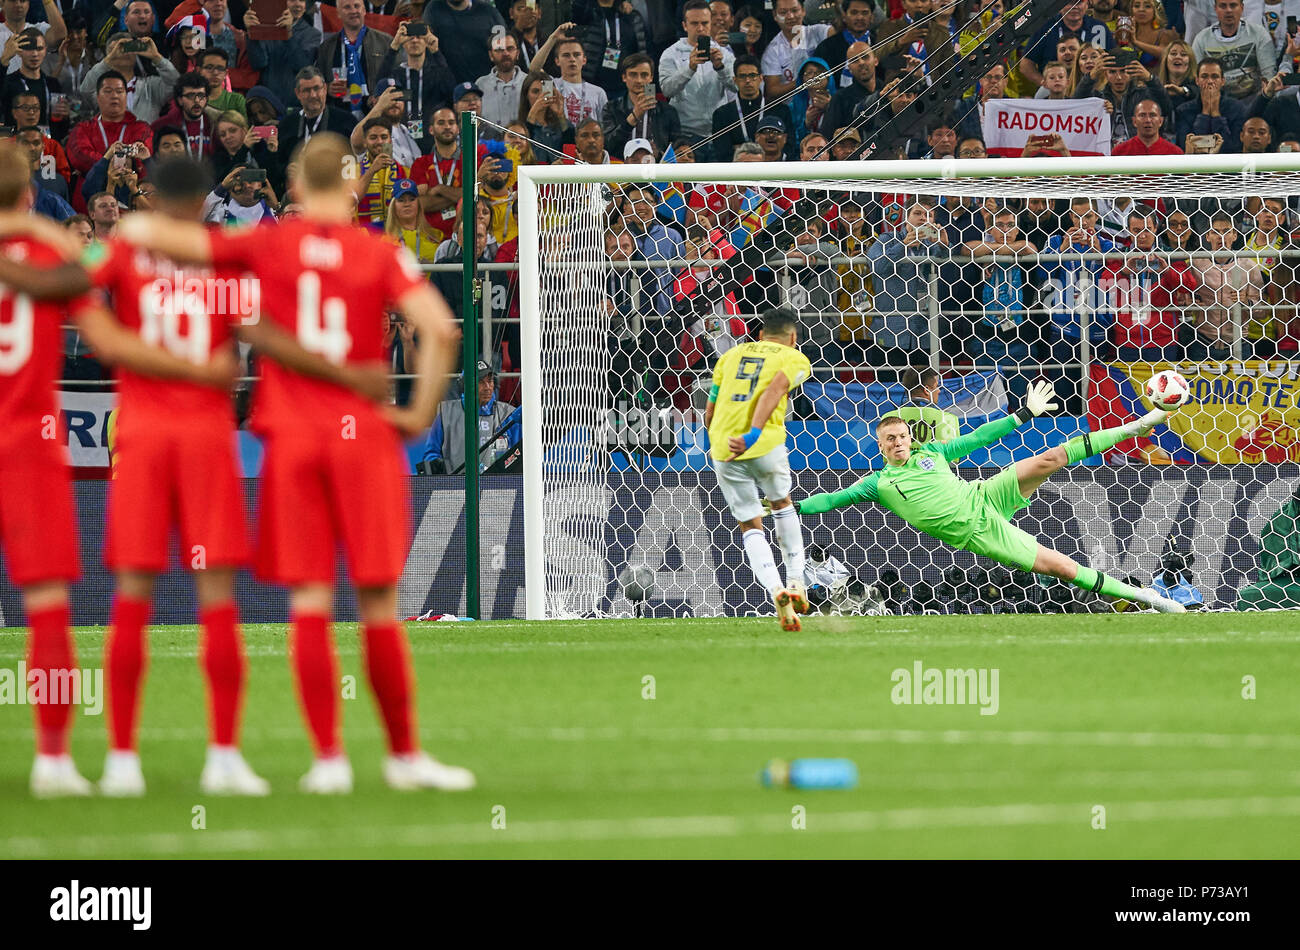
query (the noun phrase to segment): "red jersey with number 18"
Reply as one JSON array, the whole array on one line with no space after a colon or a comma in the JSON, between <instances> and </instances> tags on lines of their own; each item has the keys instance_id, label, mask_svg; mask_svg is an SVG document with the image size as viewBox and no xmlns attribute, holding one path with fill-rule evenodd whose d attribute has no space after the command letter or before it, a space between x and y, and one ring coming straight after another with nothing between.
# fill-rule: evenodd
<instances>
[{"instance_id":1,"label":"red jersey with number 18","mask_svg":"<svg viewBox=\"0 0 1300 950\"><path fill-rule=\"evenodd\" d=\"M260 281L261 313L294 334L301 346L338 365L386 362L383 342L386 314L404 294L426 281L409 251L353 224L326 224L295 218L274 228L215 231L210 238L214 266L252 271ZM352 416L358 422L380 418L376 405L348 388L292 371L270 360L264 360L254 416L255 427L261 431L300 432L304 427L337 429L344 417Z\"/></svg>"}]
</instances>

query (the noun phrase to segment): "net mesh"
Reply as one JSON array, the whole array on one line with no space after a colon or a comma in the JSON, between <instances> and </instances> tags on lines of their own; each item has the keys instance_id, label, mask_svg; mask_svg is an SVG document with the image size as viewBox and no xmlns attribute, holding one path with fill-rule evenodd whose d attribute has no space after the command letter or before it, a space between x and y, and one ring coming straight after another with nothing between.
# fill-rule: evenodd
<instances>
[{"instance_id":1,"label":"net mesh","mask_svg":"<svg viewBox=\"0 0 1300 950\"><path fill-rule=\"evenodd\" d=\"M1044 545L1110 575L1203 609L1300 608L1300 318L1300 220L1296 172L1256 171L1245 158L1235 171L1200 174L980 176L787 182L645 182L571 182L538 184L543 532L545 561L547 616L670 615L708 616L771 612L770 600L752 572L704 446L703 421L714 364L731 346L757 338L762 313L783 306L797 314L799 347L812 363L812 376L790 399L786 422L794 498L847 487L884 464L874 439L874 421L902 406L917 442L950 438L1020 408L1032 381L1049 381L1061 406L957 463L960 478L978 480L1078 435L1132 422L1150 408L1144 385L1157 371L1174 369L1187 379L1191 402L1150 433L1053 475L1013 521ZM941 544L873 504L802 517L808 562L805 579L818 610L836 613L1111 611L1127 605Z\"/></svg>"}]
</instances>

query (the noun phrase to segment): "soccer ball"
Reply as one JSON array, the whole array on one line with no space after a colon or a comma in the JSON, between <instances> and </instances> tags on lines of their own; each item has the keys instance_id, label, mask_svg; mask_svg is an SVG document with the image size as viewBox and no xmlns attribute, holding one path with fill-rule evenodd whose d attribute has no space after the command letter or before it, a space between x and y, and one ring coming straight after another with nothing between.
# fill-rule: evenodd
<instances>
[{"instance_id":1,"label":"soccer ball","mask_svg":"<svg viewBox=\"0 0 1300 950\"><path fill-rule=\"evenodd\" d=\"M1150 402L1159 409L1172 410L1185 405L1191 398L1190 385L1182 375L1172 370L1158 372L1148 380L1145 386L1145 395Z\"/></svg>"},{"instance_id":2,"label":"soccer ball","mask_svg":"<svg viewBox=\"0 0 1300 950\"><path fill-rule=\"evenodd\" d=\"M644 601L650 596L654 588L655 573L646 563L629 564L621 571L618 579L624 594L631 602L638 603Z\"/></svg>"}]
</instances>

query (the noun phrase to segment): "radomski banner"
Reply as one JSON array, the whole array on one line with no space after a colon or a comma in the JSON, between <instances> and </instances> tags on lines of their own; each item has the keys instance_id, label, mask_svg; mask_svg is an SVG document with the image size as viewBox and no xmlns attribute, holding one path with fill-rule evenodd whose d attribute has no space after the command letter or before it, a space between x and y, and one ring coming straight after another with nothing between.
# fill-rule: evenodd
<instances>
[{"instance_id":1,"label":"radomski banner","mask_svg":"<svg viewBox=\"0 0 1300 950\"><path fill-rule=\"evenodd\" d=\"M1111 121L1100 98L1058 100L1038 99L993 99L986 104L983 119L983 132L988 154L992 157L1020 157L1030 136L1047 136L1059 134L1072 156L1110 155Z\"/></svg>"},{"instance_id":2,"label":"radomski banner","mask_svg":"<svg viewBox=\"0 0 1300 950\"><path fill-rule=\"evenodd\" d=\"M1191 387L1192 400L1152 433L1152 438L1123 443L1115 452L1157 464L1188 464L1202 462L1237 464L1300 462L1300 362L1243 361L1230 363L1168 364L1186 377ZM1095 430L1125 423L1147 411L1139 397L1152 369L1151 363L1092 365L1088 410L1089 427Z\"/></svg>"},{"instance_id":3,"label":"radomski banner","mask_svg":"<svg viewBox=\"0 0 1300 950\"><path fill-rule=\"evenodd\" d=\"M1252 581L1260 529L1300 485L1300 465L1120 466L1066 469L1047 482L1015 523L1084 563L1117 576L1150 581L1171 532L1187 538L1197 558L1191 578L1210 606L1234 606L1238 589ZM547 543L547 569L570 612L582 614L631 614L635 607L620 592L617 576L626 565L646 564L654 571L654 589L646 608L655 616L708 616L770 610L747 565L711 472L611 473L604 487L576 490L549 499L559 526ZM895 568L905 584L938 584L947 567L996 566L928 539L882 509L865 505L803 519L807 539L843 561L863 582L872 583L883 568ZM404 617L427 612L465 614L463 482L452 477L418 477L412 480L415 535L399 590L399 609ZM480 569L485 620L524 617L523 481L517 476L485 476L482 480ZM82 578L71 592L74 624L106 624L112 600L112 579L102 562L106 481L82 481L75 488L81 538ZM260 585L241 573L236 589L240 612L246 622L283 622L288 615L285 591ZM195 607L191 579L176 569L159 580L154 619L158 623L193 623ZM796 473L795 497L840 487L867 472L803 472ZM22 625L20 594L0 575L0 625ZM336 605L340 620L356 620L355 602L342 592ZM244 482L251 512L257 482ZM995 468L962 472L970 477L994 475ZM591 535L592 523L605 526L596 538Z\"/></svg>"}]
</instances>

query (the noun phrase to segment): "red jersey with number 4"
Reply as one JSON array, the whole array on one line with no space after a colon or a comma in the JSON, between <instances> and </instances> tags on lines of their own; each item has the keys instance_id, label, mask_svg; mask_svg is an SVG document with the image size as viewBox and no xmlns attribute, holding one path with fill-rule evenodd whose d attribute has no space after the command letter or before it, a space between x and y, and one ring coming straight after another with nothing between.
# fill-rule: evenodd
<instances>
[{"instance_id":1,"label":"red jersey with number 4","mask_svg":"<svg viewBox=\"0 0 1300 950\"><path fill-rule=\"evenodd\" d=\"M61 325L63 313L61 304L36 301L0 284L0 421L0 452L21 451L20 446L54 438L50 426L59 418L55 389L62 365L62 344ZM63 263L60 255L42 243L25 238L0 240L0 252L11 261L37 268L51 268Z\"/></svg>"},{"instance_id":2,"label":"red jersey with number 4","mask_svg":"<svg viewBox=\"0 0 1300 950\"><path fill-rule=\"evenodd\" d=\"M170 260L115 240L89 249L82 259L94 283L108 298L93 301L109 307L123 326L138 333L143 340L195 365L205 365L220 347L228 345L232 337L231 323L239 320L257 284L195 265L182 268ZM118 370L120 402L124 416L147 417L165 424L174 421L189 424L194 413L210 413L224 418L233 415L230 399L226 392L186 380L166 379L140 374L124 368Z\"/></svg>"},{"instance_id":3,"label":"red jersey with number 4","mask_svg":"<svg viewBox=\"0 0 1300 950\"><path fill-rule=\"evenodd\" d=\"M327 224L296 218L271 229L215 230L210 239L214 266L254 272L260 281L261 313L294 334L301 347L339 365L385 362L384 336L386 315L407 292L425 283L425 278L408 249L386 242L380 235L351 224ZM297 432L305 429L337 431L340 425L380 418L378 406L344 386L302 375L269 360L263 361L254 422L259 431Z\"/></svg>"}]
</instances>

